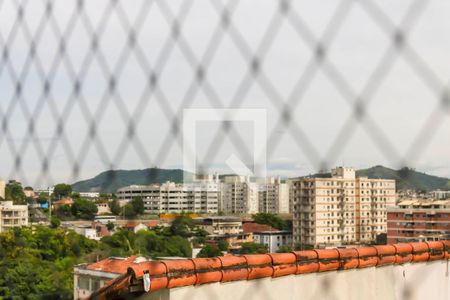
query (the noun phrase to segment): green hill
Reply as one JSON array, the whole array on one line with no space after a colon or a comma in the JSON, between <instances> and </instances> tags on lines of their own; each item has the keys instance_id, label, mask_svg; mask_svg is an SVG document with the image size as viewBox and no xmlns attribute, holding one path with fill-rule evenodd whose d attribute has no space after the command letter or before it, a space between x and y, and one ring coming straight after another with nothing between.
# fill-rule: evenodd
<instances>
[{"instance_id":1,"label":"green hill","mask_svg":"<svg viewBox=\"0 0 450 300\"><path fill-rule=\"evenodd\" d=\"M112 193L116 192L119 188L131 185L146 185L154 183L163 183L167 181L172 181L178 183L183 181L184 171L180 169L170 169L148 168L150 169L134 170L112 170L104 172L91 179L77 182L72 185L73 190L79 192L91 192ZM191 173L185 172L189 179L193 176Z\"/></svg>"},{"instance_id":2,"label":"green hill","mask_svg":"<svg viewBox=\"0 0 450 300\"><path fill-rule=\"evenodd\" d=\"M396 185L398 190L404 190L408 189L429 191L438 189L443 190L450 190L450 180L447 178L430 175L422 172L417 171L413 169L405 167L399 170L395 170L381 166L376 166L368 169L358 170L357 173L358 176L366 176L370 178L375 178L396 179Z\"/></svg>"}]
</instances>

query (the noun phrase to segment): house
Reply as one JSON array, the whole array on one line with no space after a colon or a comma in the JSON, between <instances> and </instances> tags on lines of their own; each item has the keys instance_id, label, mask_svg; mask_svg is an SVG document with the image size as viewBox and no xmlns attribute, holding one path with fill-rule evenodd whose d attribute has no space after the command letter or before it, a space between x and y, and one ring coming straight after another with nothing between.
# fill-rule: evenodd
<instances>
[{"instance_id":1,"label":"house","mask_svg":"<svg viewBox=\"0 0 450 300\"><path fill-rule=\"evenodd\" d=\"M132 256L127 258L117 257L112 257L90 264L81 264L74 267L74 300L84 299L90 296L92 292L97 290L118 276L127 273L128 267L136 266L140 263L148 260L137 256Z\"/></svg>"},{"instance_id":2,"label":"house","mask_svg":"<svg viewBox=\"0 0 450 300\"><path fill-rule=\"evenodd\" d=\"M263 244L267 246L269 253L273 253L278 251L281 246L287 246L292 247L292 232L284 230L279 230L268 225L263 224L259 224L252 222L245 222L243 225L244 232L251 234L255 243Z\"/></svg>"},{"instance_id":3,"label":"house","mask_svg":"<svg viewBox=\"0 0 450 300\"><path fill-rule=\"evenodd\" d=\"M96 230L97 237L100 238L104 237L105 236L110 236L111 234L106 225L98 221L94 221L93 223L92 221L91 227Z\"/></svg>"},{"instance_id":4,"label":"house","mask_svg":"<svg viewBox=\"0 0 450 300\"><path fill-rule=\"evenodd\" d=\"M131 222L124 225L121 227L125 230L133 231L136 233L141 230L147 230L147 229L155 227L159 225L159 220L151 220L144 223L140 222Z\"/></svg>"},{"instance_id":5,"label":"house","mask_svg":"<svg viewBox=\"0 0 450 300\"><path fill-rule=\"evenodd\" d=\"M27 205L14 205L12 201L2 201L0 204L0 233L4 231L8 230L13 227L19 227L28 225L28 209Z\"/></svg>"},{"instance_id":6,"label":"house","mask_svg":"<svg viewBox=\"0 0 450 300\"><path fill-rule=\"evenodd\" d=\"M242 226L242 221L239 217L221 216L216 216L212 217L208 217L198 218L193 219L194 223L200 228L208 232L208 238L212 240L226 240L231 247L235 246L234 245L252 241L250 235L244 232Z\"/></svg>"},{"instance_id":7,"label":"house","mask_svg":"<svg viewBox=\"0 0 450 300\"><path fill-rule=\"evenodd\" d=\"M88 225L80 225L74 228L75 232L86 237L86 238L95 240L99 240L99 238L97 235L97 230Z\"/></svg>"},{"instance_id":8,"label":"house","mask_svg":"<svg viewBox=\"0 0 450 300\"><path fill-rule=\"evenodd\" d=\"M97 215L110 214L111 214L111 210L108 201L98 201L100 202L96 202L97 210Z\"/></svg>"},{"instance_id":9,"label":"house","mask_svg":"<svg viewBox=\"0 0 450 300\"><path fill-rule=\"evenodd\" d=\"M52 202L53 209L56 210L65 205L69 206L71 207L74 203L75 202L71 199L73 198L62 198L62 199Z\"/></svg>"}]
</instances>

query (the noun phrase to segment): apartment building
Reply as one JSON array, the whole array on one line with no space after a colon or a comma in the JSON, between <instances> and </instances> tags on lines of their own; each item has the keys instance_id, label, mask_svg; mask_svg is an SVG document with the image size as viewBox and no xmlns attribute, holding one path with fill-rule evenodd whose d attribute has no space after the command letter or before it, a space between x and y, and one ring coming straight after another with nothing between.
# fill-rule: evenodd
<instances>
[{"instance_id":1,"label":"apartment building","mask_svg":"<svg viewBox=\"0 0 450 300\"><path fill-rule=\"evenodd\" d=\"M220 211L233 214L248 214L257 213L259 208L258 205L258 194L259 188L257 183L251 182L249 177L245 176L225 176L221 185L221 192Z\"/></svg>"},{"instance_id":2,"label":"apartment building","mask_svg":"<svg viewBox=\"0 0 450 300\"><path fill-rule=\"evenodd\" d=\"M2 201L0 204L0 233L8 230L13 227L19 227L28 225L28 205L13 205L13 201Z\"/></svg>"},{"instance_id":3,"label":"apartment building","mask_svg":"<svg viewBox=\"0 0 450 300\"><path fill-rule=\"evenodd\" d=\"M258 185L258 200L259 212L280 214L281 213L289 213L289 187L287 183L282 183L280 178L269 177L257 181Z\"/></svg>"},{"instance_id":4,"label":"apartment building","mask_svg":"<svg viewBox=\"0 0 450 300\"><path fill-rule=\"evenodd\" d=\"M5 194L6 184L5 182L0 180L0 198L4 200L5 200Z\"/></svg>"},{"instance_id":5,"label":"apartment building","mask_svg":"<svg viewBox=\"0 0 450 300\"><path fill-rule=\"evenodd\" d=\"M397 204L397 206L388 208L387 216L387 224L388 228L387 235L388 243L402 243L420 241L433 241L446 239L450 239L450 200L410 199L405 199Z\"/></svg>"},{"instance_id":6,"label":"apartment building","mask_svg":"<svg viewBox=\"0 0 450 300\"><path fill-rule=\"evenodd\" d=\"M430 194L433 199L439 199L441 200L450 199L450 191L434 190L436 191L431 191Z\"/></svg>"},{"instance_id":7,"label":"apartment building","mask_svg":"<svg viewBox=\"0 0 450 300\"><path fill-rule=\"evenodd\" d=\"M294 244L299 244L303 246L311 246L320 248L325 247L358 244L366 244L375 242L377 234L387 233L387 206L394 206L396 201L395 180L379 179L370 179L366 177L357 177L353 168L339 167L332 170L331 175L325 178L304 178L293 180L291 185L294 208L293 227Z\"/></svg>"},{"instance_id":8,"label":"apartment building","mask_svg":"<svg viewBox=\"0 0 450 300\"><path fill-rule=\"evenodd\" d=\"M157 184L146 186L139 186L135 185L119 189L116 194L119 200L130 200L136 197L141 197L144 202L145 212L158 214L163 213L179 213L183 212L206 213L218 213L220 189L218 181L201 181L186 184L178 184L171 182L167 182L161 185Z\"/></svg>"}]
</instances>

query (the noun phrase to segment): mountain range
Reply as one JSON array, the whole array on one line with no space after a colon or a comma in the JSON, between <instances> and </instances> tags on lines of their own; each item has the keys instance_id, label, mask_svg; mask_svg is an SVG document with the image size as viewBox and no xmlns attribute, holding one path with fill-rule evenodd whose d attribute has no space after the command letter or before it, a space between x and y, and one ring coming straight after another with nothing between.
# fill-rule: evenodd
<instances>
[{"instance_id":1,"label":"mountain range","mask_svg":"<svg viewBox=\"0 0 450 300\"><path fill-rule=\"evenodd\" d=\"M72 185L73 191L84 192L92 191L104 193L115 193L119 188L131 185L146 185L154 183L163 183L167 181L172 181L181 184L185 175L187 179L193 178L194 174L178 169L170 169L150 168L138 170L112 170L104 172L90 179L77 182ZM449 178L434 176L407 167L397 170L378 165L367 169L361 169L356 171L357 176L366 176L370 178L396 179L397 190L405 190L410 189L427 191L440 189L441 190L450 190L450 182ZM325 177L330 176L330 173L318 173L310 176Z\"/></svg>"}]
</instances>

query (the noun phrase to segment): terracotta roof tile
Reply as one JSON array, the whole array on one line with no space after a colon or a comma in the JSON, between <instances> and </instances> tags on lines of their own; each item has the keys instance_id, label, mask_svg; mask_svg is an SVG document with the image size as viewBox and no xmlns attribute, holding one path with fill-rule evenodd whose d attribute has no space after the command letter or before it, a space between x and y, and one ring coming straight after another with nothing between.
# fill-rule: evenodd
<instances>
[{"instance_id":1,"label":"terracotta roof tile","mask_svg":"<svg viewBox=\"0 0 450 300\"><path fill-rule=\"evenodd\" d=\"M375 267L391 264L401 264L409 262L420 262L438 259L450 259L450 241L416 243L341 249L322 249L284 253L235 256L227 256L214 258L165 261L147 261L140 263L135 263L136 256L120 262L115 259L109 259L88 266L89 269L113 270L117 272L126 270L125 265L128 265L128 281L123 279L112 281L105 287L95 293L96 299L104 299L115 293L123 292L131 282L141 282L144 275L149 274L151 283L149 291L192 285L240 280L250 280L269 277L276 277L299 274L356 268Z\"/></svg>"},{"instance_id":2,"label":"terracotta roof tile","mask_svg":"<svg viewBox=\"0 0 450 300\"><path fill-rule=\"evenodd\" d=\"M104 272L122 274L127 273L128 267L135 267L140 265L134 262L139 256L132 256L125 259L123 258L115 258L113 257L102 260L95 263L90 264L86 266L86 269L96 271L100 271Z\"/></svg>"},{"instance_id":3,"label":"terracotta roof tile","mask_svg":"<svg viewBox=\"0 0 450 300\"><path fill-rule=\"evenodd\" d=\"M272 231L272 232L276 231L280 231L279 230L268 225L249 222L247 223L243 223L243 229L244 233L263 232L268 231Z\"/></svg>"}]
</instances>

